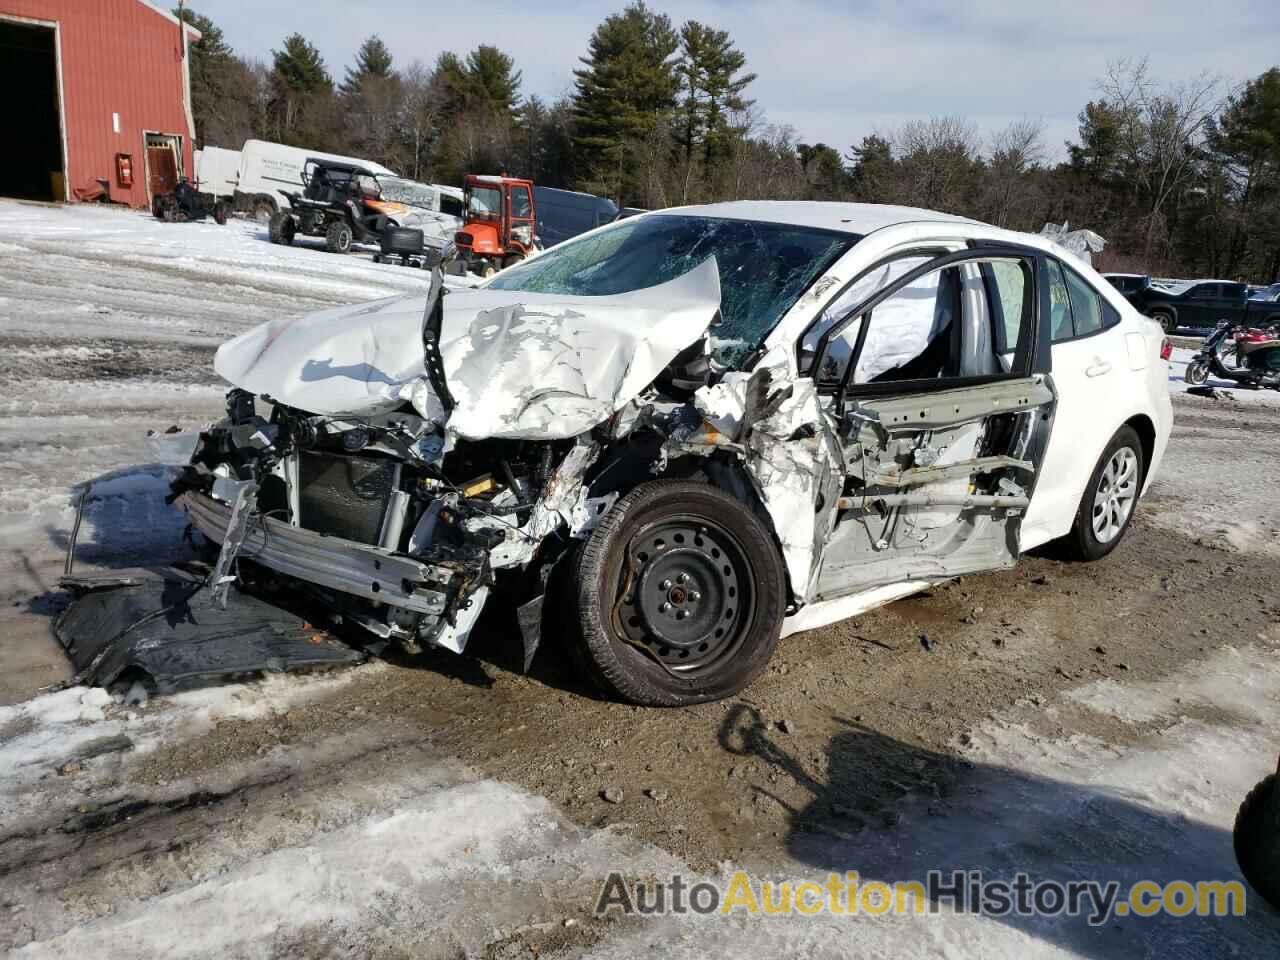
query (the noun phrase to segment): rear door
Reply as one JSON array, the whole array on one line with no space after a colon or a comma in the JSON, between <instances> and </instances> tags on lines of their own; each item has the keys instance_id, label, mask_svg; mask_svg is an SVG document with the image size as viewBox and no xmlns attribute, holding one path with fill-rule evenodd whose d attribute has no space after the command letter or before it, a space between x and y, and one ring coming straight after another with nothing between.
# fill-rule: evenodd
<instances>
[{"instance_id":1,"label":"rear door","mask_svg":"<svg viewBox=\"0 0 1280 960\"><path fill-rule=\"evenodd\" d=\"M871 274L884 282L846 312L827 310L800 349L834 420L843 457L844 480L834 528L821 558L816 599L830 599L903 580L940 578L1012 565L1018 555L1020 520L1033 499L1055 398L1046 379L1047 341L1040 322L1038 253L1020 248L988 247L938 255L934 252L907 254L878 266L851 285L854 290Z\"/></svg>"}]
</instances>

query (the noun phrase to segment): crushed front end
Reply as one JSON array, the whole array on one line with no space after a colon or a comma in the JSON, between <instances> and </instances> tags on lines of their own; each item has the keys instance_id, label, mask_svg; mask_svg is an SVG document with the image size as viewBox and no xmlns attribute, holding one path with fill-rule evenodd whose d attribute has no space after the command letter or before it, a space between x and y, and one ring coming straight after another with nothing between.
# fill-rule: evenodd
<instances>
[{"instance_id":1,"label":"crushed front end","mask_svg":"<svg viewBox=\"0 0 1280 960\"><path fill-rule=\"evenodd\" d=\"M311 592L347 620L413 651L432 644L460 652L499 572L525 567L577 502L587 464L586 441L487 440L457 442L446 455L444 433L408 408L361 418L308 414L237 389L228 394L227 417L201 434L191 462L173 486L176 500L202 534L238 561L253 561Z\"/></svg>"}]
</instances>

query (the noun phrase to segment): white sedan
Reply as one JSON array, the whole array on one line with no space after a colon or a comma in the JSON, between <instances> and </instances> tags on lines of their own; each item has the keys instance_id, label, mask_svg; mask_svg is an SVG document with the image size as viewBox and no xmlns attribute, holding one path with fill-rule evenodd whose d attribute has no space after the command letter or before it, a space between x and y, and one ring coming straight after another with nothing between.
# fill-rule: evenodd
<instances>
[{"instance_id":1,"label":"white sedan","mask_svg":"<svg viewBox=\"0 0 1280 960\"><path fill-rule=\"evenodd\" d=\"M414 650L430 644L461 652L487 603L518 608L526 665L551 627L607 691L640 704L677 705L734 695L760 673L781 636L844 618L960 574L1010 567L1029 548L1060 538L1082 559L1099 560L1120 542L1165 450L1172 419L1160 330L1087 265L1044 239L924 210L865 204L738 202L651 212L597 229L501 273L478 289L447 290L436 280L430 293L268 323L222 346L214 366L232 384L227 419L208 428L175 492L193 522L220 550L215 590L238 568L244 591L255 589L255 570L325 600L350 623Z\"/></svg>"}]
</instances>

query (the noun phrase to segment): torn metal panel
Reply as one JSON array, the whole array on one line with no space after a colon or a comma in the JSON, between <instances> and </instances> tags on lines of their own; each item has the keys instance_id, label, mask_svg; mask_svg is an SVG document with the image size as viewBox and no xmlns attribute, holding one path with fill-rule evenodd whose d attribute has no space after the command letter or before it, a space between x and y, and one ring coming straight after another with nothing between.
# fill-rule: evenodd
<instances>
[{"instance_id":1,"label":"torn metal panel","mask_svg":"<svg viewBox=\"0 0 1280 960\"><path fill-rule=\"evenodd\" d=\"M692 403L703 419L695 429L674 438L667 446L667 455L692 449L726 448L738 452L779 539L794 595L803 602L810 596L820 550L834 523L835 504L841 488L840 452L833 439L834 429L822 406L812 379L790 381L784 366L760 368L750 374L730 371L718 384L696 391Z\"/></svg>"},{"instance_id":2,"label":"torn metal panel","mask_svg":"<svg viewBox=\"0 0 1280 960\"><path fill-rule=\"evenodd\" d=\"M232 587L226 594L225 603L215 603L203 576L174 567L151 570L130 570L107 576L63 578L62 585L79 596L57 619L54 632L72 660L77 683L108 685L126 671L140 670L161 685L203 679L217 679L250 673L360 663L365 655L292 614Z\"/></svg>"},{"instance_id":3,"label":"torn metal panel","mask_svg":"<svg viewBox=\"0 0 1280 960\"><path fill-rule=\"evenodd\" d=\"M680 351L700 339L720 306L719 274L713 257L687 273L658 286L609 297L568 296L484 289L451 291L444 296L438 345L443 375L456 406L450 411L428 384L423 359L422 336L427 297L400 298L268 322L224 344L217 352L214 369L228 381L250 392L316 415L369 414L392 411L407 399L427 419L446 423L450 435L474 439L569 439L595 427L644 390Z\"/></svg>"}]
</instances>

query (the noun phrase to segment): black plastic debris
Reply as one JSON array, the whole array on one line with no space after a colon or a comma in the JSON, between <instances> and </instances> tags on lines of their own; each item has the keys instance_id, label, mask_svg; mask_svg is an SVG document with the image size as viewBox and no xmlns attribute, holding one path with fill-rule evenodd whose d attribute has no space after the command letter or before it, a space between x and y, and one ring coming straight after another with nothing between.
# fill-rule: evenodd
<instances>
[{"instance_id":1,"label":"black plastic debris","mask_svg":"<svg viewBox=\"0 0 1280 960\"><path fill-rule=\"evenodd\" d=\"M127 671L140 671L162 686L262 672L275 672L360 663L365 655L293 614L233 587L227 592L225 607L214 602L204 576L174 567L113 571L109 574L64 577L60 583L76 597L56 621L54 631L74 665L77 683L107 686Z\"/></svg>"}]
</instances>

